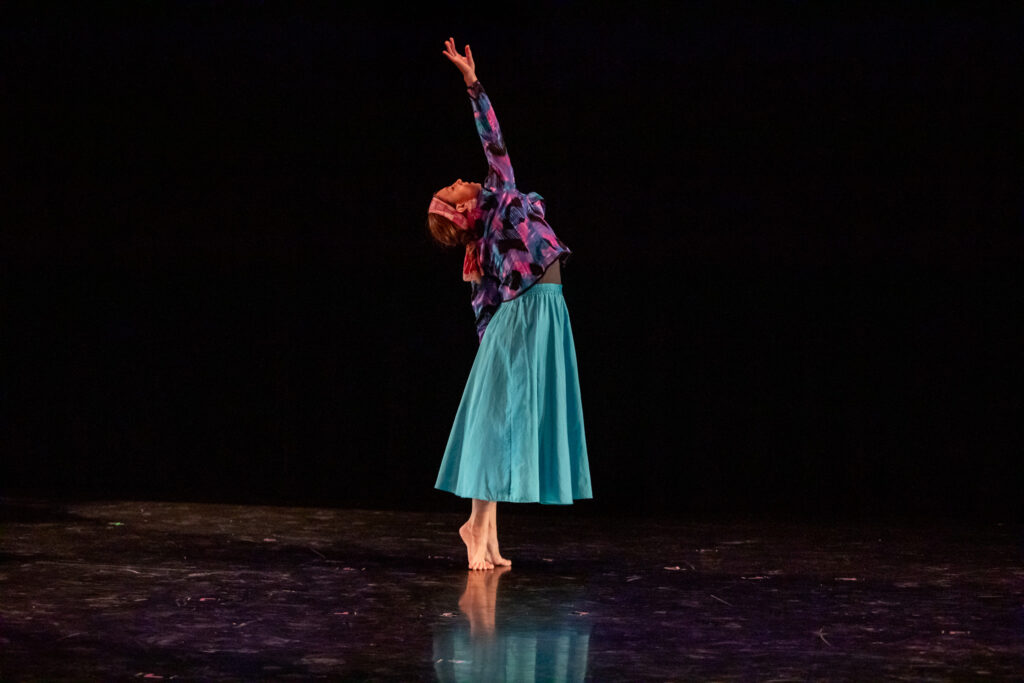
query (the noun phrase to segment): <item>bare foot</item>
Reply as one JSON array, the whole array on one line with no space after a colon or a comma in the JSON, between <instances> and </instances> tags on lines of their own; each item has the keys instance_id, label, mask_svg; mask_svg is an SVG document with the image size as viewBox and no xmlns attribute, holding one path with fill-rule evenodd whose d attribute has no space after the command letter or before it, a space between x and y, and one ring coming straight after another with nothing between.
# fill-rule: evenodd
<instances>
[{"instance_id":1,"label":"bare foot","mask_svg":"<svg viewBox=\"0 0 1024 683\"><path fill-rule=\"evenodd\" d=\"M487 544L484 538L479 534L474 534L473 528L468 521L459 530L459 534L466 545L467 549L468 565L470 570L489 570L494 568L494 565L486 559Z\"/></svg>"},{"instance_id":2,"label":"bare foot","mask_svg":"<svg viewBox=\"0 0 1024 683\"><path fill-rule=\"evenodd\" d=\"M492 525L488 531L485 559L490 562L495 566L499 566L510 567L512 563L507 559L502 557L499 550L496 527Z\"/></svg>"}]
</instances>

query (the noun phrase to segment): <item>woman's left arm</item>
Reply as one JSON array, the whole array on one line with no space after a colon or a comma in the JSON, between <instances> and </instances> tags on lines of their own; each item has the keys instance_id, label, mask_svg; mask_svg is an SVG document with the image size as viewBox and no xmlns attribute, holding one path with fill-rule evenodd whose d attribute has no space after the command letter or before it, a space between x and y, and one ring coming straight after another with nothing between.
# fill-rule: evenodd
<instances>
[{"instance_id":1,"label":"woman's left arm","mask_svg":"<svg viewBox=\"0 0 1024 683\"><path fill-rule=\"evenodd\" d=\"M461 72L468 89L474 113L474 123L481 141L490 170L490 182L499 187L514 187L515 182L514 174L500 127L489 99L475 73L475 65L470 46L466 46L464 56L457 52L453 38L449 38L445 43L446 48L443 53Z\"/></svg>"}]
</instances>

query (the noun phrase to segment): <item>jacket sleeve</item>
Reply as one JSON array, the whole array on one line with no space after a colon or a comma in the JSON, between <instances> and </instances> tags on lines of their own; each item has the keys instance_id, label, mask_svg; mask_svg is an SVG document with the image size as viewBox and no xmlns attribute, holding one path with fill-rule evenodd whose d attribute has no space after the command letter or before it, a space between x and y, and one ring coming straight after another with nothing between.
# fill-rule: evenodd
<instances>
[{"instance_id":1,"label":"jacket sleeve","mask_svg":"<svg viewBox=\"0 0 1024 683\"><path fill-rule=\"evenodd\" d=\"M500 188L515 187L514 175L502 134L491 103L480 82L476 81L468 90L473 108L475 125L481 141L489 167L488 184Z\"/></svg>"},{"instance_id":2,"label":"jacket sleeve","mask_svg":"<svg viewBox=\"0 0 1024 683\"><path fill-rule=\"evenodd\" d=\"M482 342L483 336L491 318L498 308L502 300L497 279L491 276L485 276L478 282L473 284L473 307L476 314L476 329L478 340Z\"/></svg>"}]
</instances>

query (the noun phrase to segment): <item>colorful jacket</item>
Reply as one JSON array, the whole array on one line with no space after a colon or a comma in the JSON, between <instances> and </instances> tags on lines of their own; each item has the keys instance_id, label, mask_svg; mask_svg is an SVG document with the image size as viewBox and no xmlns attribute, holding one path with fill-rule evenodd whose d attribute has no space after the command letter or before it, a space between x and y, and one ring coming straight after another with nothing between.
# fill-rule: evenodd
<instances>
[{"instance_id":1,"label":"colorful jacket","mask_svg":"<svg viewBox=\"0 0 1024 683\"><path fill-rule=\"evenodd\" d=\"M488 323L502 302L513 299L534 284L556 259L566 259L571 251L556 235L545 219L544 199L537 193L523 194L516 189L514 175L500 128L491 104L480 82L476 81L468 90L473 108L475 123L490 168L477 201L477 226L482 235L477 245L483 277L472 285L472 307L475 315L478 338L482 339Z\"/></svg>"}]
</instances>

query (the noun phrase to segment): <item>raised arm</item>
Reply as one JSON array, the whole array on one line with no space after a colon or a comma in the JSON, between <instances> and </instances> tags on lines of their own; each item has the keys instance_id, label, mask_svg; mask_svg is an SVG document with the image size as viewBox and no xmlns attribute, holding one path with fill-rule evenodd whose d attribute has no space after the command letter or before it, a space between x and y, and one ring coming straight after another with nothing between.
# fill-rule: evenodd
<instances>
[{"instance_id":1,"label":"raised arm","mask_svg":"<svg viewBox=\"0 0 1024 683\"><path fill-rule=\"evenodd\" d=\"M474 120L490 170L490 176L487 184L492 184L498 187L509 187L515 185L514 173L508 156L507 149L500 128L489 99L475 73L475 64L470 47L466 45L464 55L460 55L455 47L454 38L449 38L445 43L445 49L442 54L458 68L467 86L474 112Z\"/></svg>"}]
</instances>

